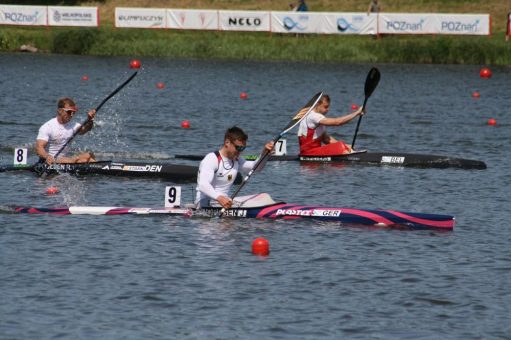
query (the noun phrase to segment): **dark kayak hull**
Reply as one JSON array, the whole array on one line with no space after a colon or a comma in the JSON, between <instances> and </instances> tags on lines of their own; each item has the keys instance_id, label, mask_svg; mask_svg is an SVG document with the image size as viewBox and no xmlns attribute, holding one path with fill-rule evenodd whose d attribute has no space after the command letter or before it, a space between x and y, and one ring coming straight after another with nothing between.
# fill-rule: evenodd
<instances>
[{"instance_id":1,"label":"dark kayak hull","mask_svg":"<svg viewBox=\"0 0 511 340\"><path fill-rule=\"evenodd\" d=\"M334 163L355 164L385 166L409 167L418 168L448 168L471 169L486 169L487 167L485 163L481 161L437 155L432 155L416 154L393 152L357 152L357 153L334 156L299 156L295 155L277 156L270 156L270 161L298 161L304 163ZM192 155L176 155L175 158L180 159L197 160L201 160L204 156ZM244 158L252 160L258 157L255 155L249 155Z\"/></svg>"},{"instance_id":2,"label":"dark kayak hull","mask_svg":"<svg viewBox=\"0 0 511 340\"><path fill-rule=\"evenodd\" d=\"M76 175L87 175L92 174L127 177L141 177L165 179L178 182L181 181L187 182L192 181L196 181L198 169L197 166L143 162L126 162L101 161L93 163L67 164L60 164L48 165L44 163L39 163L34 165L1 167L1 170L5 171L26 170L34 172L38 174L47 173L49 176L61 173L68 173Z\"/></svg>"}]
</instances>

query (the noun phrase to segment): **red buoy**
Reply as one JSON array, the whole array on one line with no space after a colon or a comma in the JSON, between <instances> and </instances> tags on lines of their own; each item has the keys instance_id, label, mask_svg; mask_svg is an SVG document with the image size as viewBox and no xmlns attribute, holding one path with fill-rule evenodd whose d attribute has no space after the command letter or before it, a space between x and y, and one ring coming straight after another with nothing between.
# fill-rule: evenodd
<instances>
[{"instance_id":1,"label":"red buoy","mask_svg":"<svg viewBox=\"0 0 511 340\"><path fill-rule=\"evenodd\" d=\"M352 104L351 107L352 110L358 110L359 108L360 107L356 104Z\"/></svg>"},{"instance_id":2,"label":"red buoy","mask_svg":"<svg viewBox=\"0 0 511 340\"><path fill-rule=\"evenodd\" d=\"M480 77L483 78L491 78L492 74L491 70L488 68L482 68L480 71Z\"/></svg>"},{"instance_id":3,"label":"red buoy","mask_svg":"<svg viewBox=\"0 0 511 340\"><path fill-rule=\"evenodd\" d=\"M130 68L135 69L139 69L141 66L141 62L139 60L135 59L133 60L131 60L130 64Z\"/></svg>"},{"instance_id":4,"label":"red buoy","mask_svg":"<svg viewBox=\"0 0 511 340\"><path fill-rule=\"evenodd\" d=\"M495 126L497 123L495 119L494 118L490 118L490 120L489 118L487 124L491 126Z\"/></svg>"},{"instance_id":5,"label":"red buoy","mask_svg":"<svg viewBox=\"0 0 511 340\"><path fill-rule=\"evenodd\" d=\"M242 92L240 95L240 98L243 99L248 99L248 94L246 92Z\"/></svg>"},{"instance_id":6,"label":"red buoy","mask_svg":"<svg viewBox=\"0 0 511 340\"><path fill-rule=\"evenodd\" d=\"M265 256L269 255L269 241L264 238L260 237L255 239L252 243L252 252L254 255L258 255Z\"/></svg>"},{"instance_id":7,"label":"red buoy","mask_svg":"<svg viewBox=\"0 0 511 340\"><path fill-rule=\"evenodd\" d=\"M83 76L82 77L82 81L88 81L89 79L90 78L86 75L85 75Z\"/></svg>"},{"instance_id":8,"label":"red buoy","mask_svg":"<svg viewBox=\"0 0 511 340\"><path fill-rule=\"evenodd\" d=\"M46 193L49 195L53 195L58 193L59 191L57 187L53 186L52 187L48 187L46 190Z\"/></svg>"},{"instance_id":9,"label":"red buoy","mask_svg":"<svg viewBox=\"0 0 511 340\"><path fill-rule=\"evenodd\" d=\"M156 85L156 86L158 89L162 89L165 88L165 84L162 82L158 82Z\"/></svg>"},{"instance_id":10,"label":"red buoy","mask_svg":"<svg viewBox=\"0 0 511 340\"><path fill-rule=\"evenodd\" d=\"M186 128L186 129L190 128L190 122L188 120L184 120L183 122L182 120L181 126L182 128Z\"/></svg>"},{"instance_id":11,"label":"red buoy","mask_svg":"<svg viewBox=\"0 0 511 340\"><path fill-rule=\"evenodd\" d=\"M480 93L476 91L472 93L472 97L475 98L480 98Z\"/></svg>"}]
</instances>

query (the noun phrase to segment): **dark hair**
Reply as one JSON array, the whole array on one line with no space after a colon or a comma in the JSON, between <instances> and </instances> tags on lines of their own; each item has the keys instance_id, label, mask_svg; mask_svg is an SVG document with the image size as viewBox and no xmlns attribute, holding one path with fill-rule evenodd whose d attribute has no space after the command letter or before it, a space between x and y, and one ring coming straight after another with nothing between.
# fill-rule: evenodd
<instances>
[{"instance_id":1,"label":"dark hair","mask_svg":"<svg viewBox=\"0 0 511 340\"><path fill-rule=\"evenodd\" d=\"M225 133L224 140L228 140L232 141L239 140L243 142L247 141L248 137L248 135L240 128L236 126L230 127L232 128L227 129Z\"/></svg>"}]
</instances>

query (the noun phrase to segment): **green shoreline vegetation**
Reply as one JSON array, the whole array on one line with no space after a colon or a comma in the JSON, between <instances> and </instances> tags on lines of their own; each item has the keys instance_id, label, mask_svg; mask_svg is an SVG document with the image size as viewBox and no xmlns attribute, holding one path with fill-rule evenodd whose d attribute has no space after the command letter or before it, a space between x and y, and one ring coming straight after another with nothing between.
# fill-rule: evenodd
<instances>
[{"instance_id":1,"label":"green shoreline vegetation","mask_svg":"<svg viewBox=\"0 0 511 340\"><path fill-rule=\"evenodd\" d=\"M490 36L415 36L411 35L399 36L384 36L378 39L371 36L359 36L274 34L254 32L186 31L147 29L121 28L113 28L113 6L127 7L126 2L118 1L105 1L99 5L109 9L110 21L100 14L102 25L98 28L24 27L8 26L0 26L0 52L18 52L22 45L34 46L43 53L73 54L103 56L124 56L184 58L203 59L269 61L343 62L464 64L511 65L511 42L506 42L504 29L497 30ZM222 1L224 8L240 9L239 0ZM130 7L145 7L135 1ZM419 8L413 12L427 12ZM85 2L84 6L98 5ZM186 8L183 6L171 6L175 8ZM53 1L52 5L63 4ZM340 11L335 9L323 9L333 11ZM212 5L207 8L219 8ZM357 6L358 11L364 11ZM455 7L451 12L457 12ZM477 13L489 13L483 11Z\"/></svg>"}]
</instances>

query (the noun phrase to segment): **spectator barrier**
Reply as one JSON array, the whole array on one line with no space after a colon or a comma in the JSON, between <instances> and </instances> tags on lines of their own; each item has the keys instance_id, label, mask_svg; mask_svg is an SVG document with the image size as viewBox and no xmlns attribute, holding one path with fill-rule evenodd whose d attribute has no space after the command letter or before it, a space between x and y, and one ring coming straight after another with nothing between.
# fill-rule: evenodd
<instances>
[{"instance_id":1,"label":"spectator barrier","mask_svg":"<svg viewBox=\"0 0 511 340\"><path fill-rule=\"evenodd\" d=\"M491 19L489 14L447 14L425 13L353 13L266 11L241 11L219 10L136 8L115 8L115 27L124 28L141 28L240 31L269 32L275 33L330 34L342 35L347 34L369 35L380 34L433 34L466 35L491 35ZM0 5L0 25L51 26L99 26L99 13L97 7L32 6Z\"/></svg>"}]
</instances>

